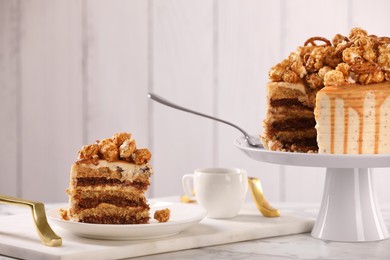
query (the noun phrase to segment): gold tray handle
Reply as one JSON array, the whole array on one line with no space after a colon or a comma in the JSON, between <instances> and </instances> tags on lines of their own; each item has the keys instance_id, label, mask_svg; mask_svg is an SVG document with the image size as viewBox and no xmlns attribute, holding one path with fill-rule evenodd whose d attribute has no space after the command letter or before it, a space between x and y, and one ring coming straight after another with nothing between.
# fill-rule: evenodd
<instances>
[{"instance_id":1,"label":"gold tray handle","mask_svg":"<svg viewBox=\"0 0 390 260\"><path fill-rule=\"evenodd\" d=\"M248 182L250 190L251 195L256 205L256 206L263 216L268 217L278 217L280 216L280 212L277 208L272 207L266 199L263 192L260 180L258 178L254 177L248 177Z\"/></svg>"},{"instance_id":2,"label":"gold tray handle","mask_svg":"<svg viewBox=\"0 0 390 260\"><path fill-rule=\"evenodd\" d=\"M10 204L13 205L26 206L31 208L35 227L41 241L44 245L54 247L62 245L62 238L60 237L52 230L47 221L45 209L44 204L40 202L26 200L14 197L3 195L0 194L0 203Z\"/></svg>"}]
</instances>

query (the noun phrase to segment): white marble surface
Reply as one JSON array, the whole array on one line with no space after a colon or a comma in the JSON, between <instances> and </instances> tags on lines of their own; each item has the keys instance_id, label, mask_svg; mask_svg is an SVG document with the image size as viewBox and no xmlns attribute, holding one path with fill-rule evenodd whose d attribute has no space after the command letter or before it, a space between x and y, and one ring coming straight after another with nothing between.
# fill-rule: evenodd
<instances>
[{"instance_id":1,"label":"white marble surface","mask_svg":"<svg viewBox=\"0 0 390 260\"><path fill-rule=\"evenodd\" d=\"M233 260L244 259L265 259L269 260L278 259L347 259L356 260L381 259L386 260L390 259L390 239L377 242L351 243L324 241L313 238L308 232L301 234L275 237L228 244L188 250L136 258L140 260L189 259L195 260L206 259L229 259ZM275 204L285 213L292 213L298 216L315 217L319 209L319 205L309 204ZM390 205L382 205L382 213L388 227L390 227Z\"/></svg>"},{"instance_id":2,"label":"white marble surface","mask_svg":"<svg viewBox=\"0 0 390 260\"><path fill-rule=\"evenodd\" d=\"M377 242L361 243L346 243L323 241L311 237L309 232L303 234L283 236L259 239L248 241L179 251L135 258L134 259L152 260L157 259L237 259L366 259L390 259L390 239ZM314 218L318 210L318 205L306 204L274 204L281 209L283 214L293 214L297 216L311 217ZM0 216L5 215L19 213L25 210L20 208L0 205ZM382 205L382 212L387 225L390 226L390 205ZM10 259L7 257L0 257L0 259Z\"/></svg>"}]
</instances>

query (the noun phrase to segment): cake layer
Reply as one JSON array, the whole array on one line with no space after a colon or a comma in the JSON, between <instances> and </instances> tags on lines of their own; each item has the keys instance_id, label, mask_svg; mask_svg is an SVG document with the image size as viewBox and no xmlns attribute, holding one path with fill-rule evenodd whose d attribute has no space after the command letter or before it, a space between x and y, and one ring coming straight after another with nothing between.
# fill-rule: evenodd
<instances>
[{"instance_id":1,"label":"cake layer","mask_svg":"<svg viewBox=\"0 0 390 260\"><path fill-rule=\"evenodd\" d=\"M271 105L267 111L267 113L268 117L267 117L266 121L279 120L291 119L298 118L306 118L311 119L309 118L314 118L313 110L312 108L294 107L286 107L282 106L278 107L271 107Z\"/></svg>"},{"instance_id":2,"label":"cake layer","mask_svg":"<svg viewBox=\"0 0 390 260\"><path fill-rule=\"evenodd\" d=\"M136 181L123 181L123 182L117 179L108 179L104 177L88 177L84 178L76 178L75 187L96 186L112 186L129 187L133 187L137 189L146 191L148 188L150 184L149 180L144 181L146 182Z\"/></svg>"},{"instance_id":3,"label":"cake layer","mask_svg":"<svg viewBox=\"0 0 390 260\"><path fill-rule=\"evenodd\" d=\"M267 139L267 140L262 139L265 148L269 150L280 151L301 152L314 152L318 150L317 141L316 143L316 138L304 138L306 139L298 140L294 140L294 142L283 141Z\"/></svg>"},{"instance_id":4,"label":"cake layer","mask_svg":"<svg viewBox=\"0 0 390 260\"><path fill-rule=\"evenodd\" d=\"M353 85L329 87L324 88L317 94L317 106L315 113L317 123L316 130L322 134L318 136L319 153L358 154L365 154L390 153L390 83L382 83L366 85Z\"/></svg>"},{"instance_id":5,"label":"cake layer","mask_svg":"<svg viewBox=\"0 0 390 260\"><path fill-rule=\"evenodd\" d=\"M153 173L150 166L147 164L138 165L136 164L122 161L108 162L105 160L99 160L97 165L90 163L89 164L77 163L73 164L71 170L71 178L73 179L79 177L101 177L113 179L117 179L123 181L127 180L131 181L136 180L148 180Z\"/></svg>"},{"instance_id":6,"label":"cake layer","mask_svg":"<svg viewBox=\"0 0 390 260\"><path fill-rule=\"evenodd\" d=\"M84 188L78 188L70 189L71 192L68 192L69 196L70 196L70 200L78 200L86 198L93 198L103 196L114 196L121 197L125 199L140 201L145 200L145 197L144 192L141 192L138 190L121 189L120 187L86 187Z\"/></svg>"},{"instance_id":7,"label":"cake layer","mask_svg":"<svg viewBox=\"0 0 390 260\"><path fill-rule=\"evenodd\" d=\"M271 107L286 107L291 108L289 107L298 108L307 108L305 109L312 108L301 102L297 99L293 98L284 98L282 99L271 99L270 102Z\"/></svg>"},{"instance_id":8,"label":"cake layer","mask_svg":"<svg viewBox=\"0 0 390 260\"><path fill-rule=\"evenodd\" d=\"M120 215L114 214L116 215L104 215L100 216L92 215L86 215L79 221L82 222L96 224L148 224L150 217L145 217L139 216L141 217L125 215Z\"/></svg>"},{"instance_id":9,"label":"cake layer","mask_svg":"<svg viewBox=\"0 0 390 260\"><path fill-rule=\"evenodd\" d=\"M67 191L68 195L72 197L90 197L90 194L108 194L121 196L128 197L130 196L135 197L144 196L144 190L141 190L134 187L128 187L124 188L120 186L88 186L84 187L80 187L68 188Z\"/></svg>"},{"instance_id":10,"label":"cake layer","mask_svg":"<svg viewBox=\"0 0 390 260\"><path fill-rule=\"evenodd\" d=\"M314 129L316 122L314 118L295 118L293 119L289 118L291 119L279 120L271 120L268 124L268 131L274 132L281 131L294 131L299 130Z\"/></svg>"},{"instance_id":11,"label":"cake layer","mask_svg":"<svg viewBox=\"0 0 390 260\"><path fill-rule=\"evenodd\" d=\"M291 105L308 107L313 108L315 105L315 92L309 88L305 86L303 82L294 83L282 82L269 82L267 85L267 97L269 101L273 107L284 105L284 106Z\"/></svg>"},{"instance_id":12,"label":"cake layer","mask_svg":"<svg viewBox=\"0 0 390 260\"><path fill-rule=\"evenodd\" d=\"M100 195L102 196L89 197L85 197L78 200L74 203L74 207L76 210L80 209L84 209L93 208L97 206L102 203L106 203L114 205L118 207L140 207L149 209L149 205L147 204L145 199L131 199L124 197L120 196L106 195Z\"/></svg>"},{"instance_id":13,"label":"cake layer","mask_svg":"<svg viewBox=\"0 0 390 260\"><path fill-rule=\"evenodd\" d=\"M82 222L90 223L109 224L141 224L148 223L150 218L149 213L149 208L139 207L119 207L109 204L103 203L94 208L90 208L82 210L76 210L73 208L70 209L70 213L72 217L75 221Z\"/></svg>"},{"instance_id":14,"label":"cake layer","mask_svg":"<svg viewBox=\"0 0 390 260\"><path fill-rule=\"evenodd\" d=\"M281 131L275 131L271 133L275 138L277 140L293 143L292 142L299 140L303 140L307 138L312 139L312 138L316 139L317 134L315 129L313 128L314 129L299 130L287 131L289 130Z\"/></svg>"}]
</instances>

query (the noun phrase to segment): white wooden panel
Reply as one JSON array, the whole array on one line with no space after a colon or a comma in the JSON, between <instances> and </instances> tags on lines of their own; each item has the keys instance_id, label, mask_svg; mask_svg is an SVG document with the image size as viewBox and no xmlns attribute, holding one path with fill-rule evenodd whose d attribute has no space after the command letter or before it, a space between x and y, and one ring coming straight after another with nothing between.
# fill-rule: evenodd
<instances>
[{"instance_id":1,"label":"white wooden panel","mask_svg":"<svg viewBox=\"0 0 390 260\"><path fill-rule=\"evenodd\" d=\"M359 1L352 1L351 10L352 27L359 27L363 28L367 30L369 34L374 34L380 36L390 36L390 27L388 26L390 23L390 18L388 14L388 11L390 7L390 2L385 0L382 0L373 2ZM373 170L374 174L375 185L378 196L379 201L382 203L386 203L390 202L390 191L389 187L390 179L390 168L378 168Z\"/></svg>"},{"instance_id":2,"label":"white wooden panel","mask_svg":"<svg viewBox=\"0 0 390 260\"><path fill-rule=\"evenodd\" d=\"M386 0L378 0L374 2L366 1L351 0L350 12L351 20L351 27L360 27L368 31L369 34L374 34L380 36L390 36L390 30L389 23L390 19L389 14L390 2Z\"/></svg>"},{"instance_id":3,"label":"white wooden panel","mask_svg":"<svg viewBox=\"0 0 390 260\"><path fill-rule=\"evenodd\" d=\"M124 0L106 1L87 1L85 6L84 19L84 39L85 43L84 54L86 62L86 77L84 81L85 89L86 115L85 119L86 131L83 142L92 143L97 140L110 137L116 132L131 132L139 148L146 147L150 148L148 124L148 102L147 98L148 82L147 72L148 56L148 2L142 0L128 1Z\"/></svg>"},{"instance_id":4,"label":"white wooden panel","mask_svg":"<svg viewBox=\"0 0 390 260\"><path fill-rule=\"evenodd\" d=\"M1 166L0 179L0 194L6 194L16 196L18 192L18 178L20 173L18 165L19 159L18 157L20 149L20 137L19 133L20 127L20 95L21 87L19 83L20 68L19 59L20 55L19 42L20 5L15 1L0 1L0 88L1 92L0 97L0 157Z\"/></svg>"},{"instance_id":5,"label":"white wooden panel","mask_svg":"<svg viewBox=\"0 0 390 260\"><path fill-rule=\"evenodd\" d=\"M22 95L22 161L22 197L46 202L55 201L65 201L67 197L64 190L68 186L70 165L74 161L81 143L81 33L80 29L81 13L81 6L79 1L60 0L56 1L35 0L31 1L21 1L22 14L21 27L21 73Z\"/></svg>"},{"instance_id":6,"label":"white wooden panel","mask_svg":"<svg viewBox=\"0 0 390 260\"><path fill-rule=\"evenodd\" d=\"M322 36L331 39L337 33L348 34L348 1L329 0L322 4L314 1L304 0L298 1L285 1L285 15L282 22L285 24L283 32L284 36L284 57L286 57L299 46L302 46L307 39L313 36ZM321 202L322 194L324 183L324 178L325 168L297 167L287 166L285 169L285 176L281 177L285 180L285 190L286 201L297 202Z\"/></svg>"},{"instance_id":7,"label":"white wooden panel","mask_svg":"<svg viewBox=\"0 0 390 260\"><path fill-rule=\"evenodd\" d=\"M175 0L165 0L163 1L151 1L152 37L152 44L151 48L153 64L152 70L151 90L178 104L206 113L212 114L213 105L213 0L191 0L187 1ZM213 166L214 162L213 155L213 123L207 119L202 118L153 103L152 108L152 117L153 131L152 135L153 149L155 156L153 161L155 173L154 180L154 196L176 195L182 193L181 178L183 174L191 172L196 168Z\"/></svg>"},{"instance_id":8,"label":"white wooden panel","mask_svg":"<svg viewBox=\"0 0 390 260\"><path fill-rule=\"evenodd\" d=\"M241 1L237 0L225 1L218 1L218 12L216 13L218 26L217 31L218 35L217 62L217 93L216 98L217 116L224 119L235 123L250 133L258 136L262 131L262 122L265 117L266 107L266 84L268 80L268 69L280 59L280 42L281 38L280 31L281 21L280 10L280 1ZM233 145L233 141L243 134L225 125L218 125L216 149L217 153L217 164L221 166L238 167L245 168L249 174L260 178L263 188L269 200L280 200L279 171L279 166L255 161L246 156Z\"/></svg>"},{"instance_id":9,"label":"white wooden panel","mask_svg":"<svg viewBox=\"0 0 390 260\"><path fill-rule=\"evenodd\" d=\"M99 139L111 137L114 133L124 131L131 132L136 140L139 147L148 147L147 72L147 1L140 0L132 1L121 0L109 1L99 1L87 1L85 8L84 36L85 46L84 53L86 61L86 78L84 82L86 90L84 102L87 102L86 121L87 131L84 142L91 143Z\"/></svg>"}]
</instances>

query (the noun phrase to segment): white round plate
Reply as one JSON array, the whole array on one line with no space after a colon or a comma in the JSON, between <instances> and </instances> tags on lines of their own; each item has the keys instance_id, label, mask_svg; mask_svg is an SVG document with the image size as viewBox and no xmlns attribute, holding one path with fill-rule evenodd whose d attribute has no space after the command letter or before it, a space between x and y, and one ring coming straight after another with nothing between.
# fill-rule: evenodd
<instances>
[{"instance_id":1,"label":"white round plate","mask_svg":"<svg viewBox=\"0 0 390 260\"><path fill-rule=\"evenodd\" d=\"M47 213L49 221L77 236L97 239L114 240L129 240L152 239L165 237L175 235L185 230L198 223L206 216L207 212L203 209L196 205L185 204L181 203L161 202L151 202L151 212L150 210L151 219L149 224L128 224L124 225L108 224L92 224L61 220L59 213L59 208L49 210ZM163 209L164 208L169 208L171 212L170 218L168 222L160 223L153 219L154 212L159 209Z\"/></svg>"},{"instance_id":2,"label":"white round plate","mask_svg":"<svg viewBox=\"0 0 390 260\"><path fill-rule=\"evenodd\" d=\"M241 150L251 158L255 160L270 163L284 165L317 167L340 168L365 168L386 167L390 167L390 155L388 154L363 155L345 154L329 154L307 153L281 152L267 150L263 148L257 148L249 146L245 138L237 138L234 144Z\"/></svg>"}]
</instances>

